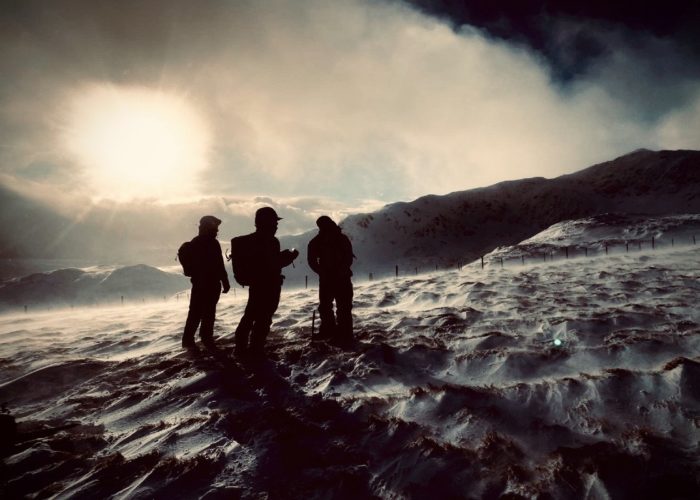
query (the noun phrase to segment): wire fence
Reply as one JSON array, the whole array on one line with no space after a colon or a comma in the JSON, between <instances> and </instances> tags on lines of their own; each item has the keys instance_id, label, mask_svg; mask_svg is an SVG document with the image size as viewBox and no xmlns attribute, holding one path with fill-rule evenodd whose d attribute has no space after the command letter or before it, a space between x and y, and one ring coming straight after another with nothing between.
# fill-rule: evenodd
<instances>
[{"instance_id":1,"label":"wire fence","mask_svg":"<svg viewBox=\"0 0 700 500\"><path fill-rule=\"evenodd\" d=\"M527 265L535 263L544 263L584 257L596 257L606 255L672 248L678 245L697 245L697 236L693 236L679 238L675 237L659 239L651 238L624 240L616 240L590 245L570 245L566 246L542 245L532 250L525 246L521 247L520 255L502 257L495 255L489 257L485 255L469 262L460 260L441 265L437 263L433 266L400 266L396 263L392 269L387 267L378 271L370 271L359 279L366 277L369 282L382 279L415 276L435 271L456 270L460 271L466 266L475 265L482 269L495 266L502 268L514 265ZM160 301L158 295L131 297L125 294L117 297L105 297L91 301L72 304L65 303L54 305L23 305L24 314L37 310L51 311L55 309L62 309L78 307L97 307L102 306L152 304ZM186 290L172 295L162 295L162 301L189 302L190 292ZM230 295L237 297L236 285L232 284ZM304 288L309 289L309 277L307 274L304 278ZM314 276L311 285L319 285Z\"/></svg>"},{"instance_id":2,"label":"wire fence","mask_svg":"<svg viewBox=\"0 0 700 500\"><path fill-rule=\"evenodd\" d=\"M674 237L658 239L654 237L625 240L614 240L588 245L569 245L565 246L551 245L540 245L536 248L522 247L519 254L502 257L497 255L489 256L485 255L469 262L460 260L441 265L436 263L433 271L455 270L461 271L465 266L475 265L483 269L494 266L503 268L507 266L518 265L526 265L586 257L594 257L638 251L674 248L677 245L697 245L696 235L683 237ZM367 281L371 282L380 279L414 276L428 272L432 272L434 267L400 266L396 264L393 269L387 267L379 271L372 271L365 274ZM308 275L305 282L308 289Z\"/></svg>"}]
</instances>

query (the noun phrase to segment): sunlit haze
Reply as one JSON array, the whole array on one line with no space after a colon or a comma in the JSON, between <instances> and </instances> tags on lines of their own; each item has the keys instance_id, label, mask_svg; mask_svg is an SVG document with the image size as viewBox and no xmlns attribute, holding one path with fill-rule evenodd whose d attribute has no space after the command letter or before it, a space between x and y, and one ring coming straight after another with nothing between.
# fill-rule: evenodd
<instances>
[{"instance_id":1,"label":"sunlit haze","mask_svg":"<svg viewBox=\"0 0 700 500\"><path fill-rule=\"evenodd\" d=\"M681 10L669 8L667 23L643 13L642 26L612 9L610 19L601 19L597 10L572 12L549 2L541 13L536 8L510 11L496 1L472 12L468 4L458 12L477 15L463 19L443 9L458 3L423 0L274 0L198 3L182 0L143 2L84 2L24 0L0 6L4 29L0 29L0 185L31 197L71 218L99 202L92 215L108 213L123 221L150 220L159 212L160 227L195 223L203 213L213 213L227 221L221 232L249 230L255 208L273 204L283 217L280 235L313 229L315 219L324 212L336 218L423 196L484 187L503 181L534 177L556 177L642 149L700 149L700 73L695 26ZM477 16L483 10L495 10L485 22ZM161 212L161 205L181 205ZM503 19L497 27L488 19Z\"/></svg>"},{"instance_id":2,"label":"sunlit haze","mask_svg":"<svg viewBox=\"0 0 700 500\"><path fill-rule=\"evenodd\" d=\"M63 137L64 146L84 170L96 196L101 198L126 199L137 197L150 197L166 201L196 193L197 176L207 165L209 142L207 128L202 118L185 99L173 94L136 87L124 87L101 85L78 93L71 101Z\"/></svg>"}]
</instances>

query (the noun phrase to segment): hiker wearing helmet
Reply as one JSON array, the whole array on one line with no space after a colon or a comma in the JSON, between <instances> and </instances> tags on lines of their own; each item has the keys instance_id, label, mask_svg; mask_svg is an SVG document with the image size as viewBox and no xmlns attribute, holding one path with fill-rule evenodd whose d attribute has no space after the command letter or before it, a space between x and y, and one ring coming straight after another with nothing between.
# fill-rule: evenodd
<instances>
[{"instance_id":1,"label":"hiker wearing helmet","mask_svg":"<svg viewBox=\"0 0 700 500\"><path fill-rule=\"evenodd\" d=\"M220 244L216 238L221 220L208 214L200 219L199 228L199 234L189 242L186 260L182 266L187 266L192 285L188 315L185 325L182 341L183 347L190 348L195 347L195 332L199 326L201 341L209 347L213 347L213 328L215 320L216 306L220 297L220 292L227 293L230 288L228 276L225 268Z\"/></svg>"},{"instance_id":2,"label":"hiker wearing helmet","mask_svg":"<svg viewBox=\"0 0 700 500\"><path fill-rule=\"evenodd\" d=\"M320 232L309 242L307 255L309 267L319 275L319 311L321 322L319 336L339 345L347 345L353 341L352 309L353 289L351 278L352 274L351 267L354 257L351 243L347 236L343 234L339 226L329 216L320 216L316 222ZM332 309L335 300L336 315Z\"/></svg>"},{"instance_id":3,"label":"hiker wearing helmet","mask_svg":"<svg viewBox=\"0 0 700 500\"><path fill-rule=\"evenodd\" d=\"M256 231L248 235L232 239L231 251L234 276L239 284L249 287L248 301L243 315L235 332L235 352L236 357L265 358L264 347L273 316L279 304L281 289L284 277L281 273L282 268L290 265L299 254L296 250L288 250L280 251L280 242L275 236L280 218L272 207L264 207L257 210L255 216Z\"/></svg>"}]
</instances>

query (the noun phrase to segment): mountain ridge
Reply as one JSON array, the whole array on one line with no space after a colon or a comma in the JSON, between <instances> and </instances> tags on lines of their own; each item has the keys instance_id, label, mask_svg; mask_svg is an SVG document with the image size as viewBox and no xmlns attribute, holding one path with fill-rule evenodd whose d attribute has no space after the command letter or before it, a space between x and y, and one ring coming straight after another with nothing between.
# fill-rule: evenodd
<instances>
[{"instance_id":1,"label":"mountain ridge","mask_svg":"<svg viewBox=\"0 0 700 500\"><path fill-rule=\"evenodd\" d=\"M455 192L444 195L426 195L409 202L392 203L375 212L350 215L339 224L353 243L357 260L354 269L361 273L389 273L397 265L403 268L430 269L436 267L450 267L473 260L499 246L512 245L530 237L558 222L606 213L616 213L657 215L700 212L700 150L659 151L638 150L609 161L600 163L576 172L550 179L539 177L505 181L490 186ZM312 238L315 230L301 235L280 238L284 245L305 248L302 243ZM289 271L290 278L296 279L304 266Z\"/></svg>"},{"instance_id":2,"label":"mountain ridge","mask_svg":"<svg viewBox=\"0 0 700 500\"><path fill-rule=\"evenodd\" d=\"M534 177L505 181L489 186L453 192L445 195L428 194L412 200L391 203L374 212L353 214L341 221L341 225L352 240L357 258L354 267L356 275L393 273L396 265L403 269L422 270L450 267L473 260L499 246L516 244L558 222L605 213L637 213L655 215L700 212L700 151L687 150L669 151L638 150L614 159L554 178ZM0 185L0 218L3 230L0 234L0 256L6 260L3 265L14 265L23 258L70 258L93 259L102 264L114 263L164 265L172 261L177 247L190 229L184 222L183 213L173 214L161 209L154 219L143 220L135 209L118 220L90 218L76 222L54 212L46 204L35 203ZM307 275L314 279L303 254L294 267L285 269L289 283L301 284ZM301 234L279 237L283 247L297 247L303 252L316 231L311 230ZM221 240L227 242L229 232Z\"/></svg>"}]
</instances>

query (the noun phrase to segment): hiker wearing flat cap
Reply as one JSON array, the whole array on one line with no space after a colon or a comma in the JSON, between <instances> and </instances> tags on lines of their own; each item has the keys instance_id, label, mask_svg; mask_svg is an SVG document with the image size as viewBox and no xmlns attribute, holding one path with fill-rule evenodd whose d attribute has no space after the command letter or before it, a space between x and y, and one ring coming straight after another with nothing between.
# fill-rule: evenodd
<instances>
[{"instance_id":1,"label":"hiker wearing flat cap","mask_svg":"<svg viewBox=\"0 0 700 500\"><path fill-rule=\"evenodd\" d=\"M343 234L339 226L329 217L324 215L318 218L316 222L320 232L308 244L307 260L310 268L319 275L319 312L321 321L319 337L340 345L347 345L353 342L352 306L353 292L351 265L354 257L351 242L347 236ZM333 306L335 300L336 310L334 315Z\"/></svg>"},{"instance_id":2,"label":"hiker wearing flat cap","mask_svg":"<svg viewBox=\"0 0 700 500\"><path fill-rule=\"evenodd\" d=\"M220 244L216 238L221 220L208 214L200 219L198 236L183 245L178 253L185 275L190 276L192 285L188 315L185 325L182 342L183 347L190 348L195 347L195 333L198 327L201 341L210 348L214 346L213 331L215 319L216 308L221 292L226 293L230 290L228 275L225 268Z\"/></svg>"},{"instance_id":3,"label":"hiker wearing flat cap","mask_svg":"<svg viewBox=\"0 0 700 500\"><path fill-rule=\"evenodd\" d=\"M235 332L235 348L234 353L237 357L258 359L266 357L264 347L272 322L272 318L278 307L284 278L281 272L282 268L289 266L300 253L296 250L288 250L280 251L280 242L275 236L280 218L272 207L264 207L257 210L255 216L256 232L231 239L231 259L235 278L238 283L249 288L248 301L243 315Z\"/></svg>"}]
</instances>

